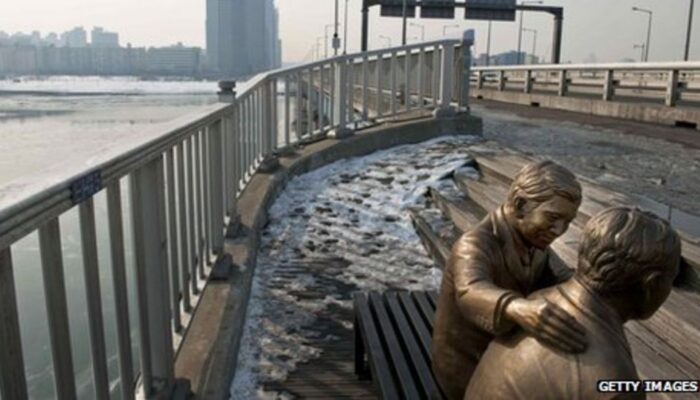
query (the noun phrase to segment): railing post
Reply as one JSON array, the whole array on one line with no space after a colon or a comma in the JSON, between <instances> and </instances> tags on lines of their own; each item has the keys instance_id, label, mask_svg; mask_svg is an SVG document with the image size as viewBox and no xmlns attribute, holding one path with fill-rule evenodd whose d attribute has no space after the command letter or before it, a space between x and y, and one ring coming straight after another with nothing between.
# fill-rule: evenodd
<instances>
[{"instance_id":1,"label":"railing post","mask_svg":"<svg viewBox=\"0 0 700 400\"><path fill-rule=\"evenodd\" d=\"M279 161L277 157L273 152L275 148L277 117L275 108L276 96L275 80L263 82L262 86L263 98L262 104L263 146L263 160L258 170L263 173L269 173L274 171L279 165ZM313 78L313 74L310 72L309 89L309 96L312 96L314 85ZM311 123L314 115L309 115L309 122ZM317 110L320 119L320 106Z\"/></svg>"},{"instance_id":2,"label":"railing post","mask_svg":"<svg viewBox=\"0 0 700 400\"><path fill-rule=\"evenodd\" d=\"M483 71L479 70L478 72L477 70L477 81L476 85L477 89L483 89L484 78Z\"/></svg>"},{"instance_id":3,"label":"railing post","mask_svg":"<svg viewBox=\"0 0 700 400\"><path fill-rule=\"evenodd\" d=\"M566 96L568 87L567 76L567 71L563 69L562 69L559 74L558 91L558 96L562 96L560 97Z\"/></svg>"},{"instance_id":4,"label":"railing post","mask_svg":"<svg viewBox=\"0 0 700 400\"><path fill-rule=\"evenodd\" d=\"M369 64L367 55L365 54L362 61L362 105L362 117L363 121L367 121L369 118L368 90L369 84Z\"/></svg>"},{"instance_id":5,"label":"railing post","mask_svg":"<svg viewBox=\"0 0 700 400\"><path fill-rule=\"evenodd\" d=\"M21 340L14 278L10 247L0 249L0 396L4 399L16 399L20 400L28 398L27 386L26 382Z\"/></svg>"},{"instance_id":6,"label":"railing post","mask_svg":"<svg viewBox=\"0 0 700 400\"><path fill-rule=\"evenodd\" d=\"M472 47L474 43L474 31L470 29L463 32L462 45L461 44L462 59L461 84L459 107L464 110L468 110L469 105L471 70L472 58Z\"/></svg>"},{"instance_id":7,"label":"railing post","mask_svg":"<svg viewBox=\"0 0 700 400\"><path fill-rule=\"evenodd\" d=\"M450 43L443 44L442 54L440 81L440 100L438 106L433 113L436 118L450 117L454 116L456 110L450 105L453 97L454 67L454 44Z\"/></svg>"},{"instance_id":8,"label":"railing post","mask_svg":"<svg viewBox=\"0 0 700 400\"><path fill-rule=\"evenodd\" d=\"M532 70L526 70L525 72L524 85L523 89L524 93L528 94L531 93L532 89Z\"/></svg>"},{"instance_id":9,"label":"railing post","mask_svg":"<svg viewBox=\"0 0 700 400\"><path fill-rule=\"evenodd\" d=\"M605 101L609 101L613 99L615 90L614 77L614 70L607 70L605 73L605 77L603 99Z\"/></svg>"},{"instance_id":10,"label":"railing post","mask_svg":"<svg viewBox=\"0 0 700 400\"><path fill-rule=\"evenodd\" d=\"M504 91L506 83L505 72L504 70L499 70L498 73L498 78L497 87L498 91Z\"/></svg>"},{"instance_id":11,"label":"railing post","mask_svg":"<svg viewBox=\"0 0 700 400\"><path fill-rule=\"evenodd\" d=\"M347 127L347 102L348 90L347 80L348 76L347 71L348 66L346 58L342 58L335 62L334 97L335 95L334 104L333 122L334 128L330 133L330 137L341 138L347 137L353 134L353 131Z\"/></svg>"},{"instance_id":12,"label":"railing post","mask_svg":"<svg viewBox=\"0 0 700 400\"><path fill-rule=\"evenodd\" d=\"M58 400L76 399L76 389L71 345L64 272L59 220L57 216L39 228L39 239L46 305L49 328L56 394Z\"/></svg>"},{"instance_id":13,"label":"railing post","mask_svg":"<svg viewBox=\"0 0 700 400\"><path fill-rule=\"evenodd\" d=\"M222 173L223 169L222 150L222 139L221 120L217 120L209 126L209 133L208 148L210 160L209 166L210 186L210 234L212 246L212 252L218 256L222 255L223 249L223 232L224 210L222 191L223 185L223 180ZM263 138L269 136L263 134Z\"/></svg>"},{"instance_id":14,"label":"railing post","mask_svg":"<svg viewBox=\"0 0 700 400\"><path fill-rule=\"evenodd\" d=\"M679 98L679 91L678 87L679 75L679 70L670 70L669 73L666 92L665 105L669 107L675 107Z\"/></svg>"},{"instance_id":15,"label":"railing post","mask_svg":"<svg viewBox=\"0 0 700 400\"><path fill-rule=\"evenodd\" d=\"M131 197L134 250L136 259L137 293L140 326L142 379L145 398L164 396L173 388L174 380L172 333L170 327L171 312L168 302L168 293L165 220L165 204L163 186L162 159L159 157L131 174Z\"/></svg>"}]
</instances>

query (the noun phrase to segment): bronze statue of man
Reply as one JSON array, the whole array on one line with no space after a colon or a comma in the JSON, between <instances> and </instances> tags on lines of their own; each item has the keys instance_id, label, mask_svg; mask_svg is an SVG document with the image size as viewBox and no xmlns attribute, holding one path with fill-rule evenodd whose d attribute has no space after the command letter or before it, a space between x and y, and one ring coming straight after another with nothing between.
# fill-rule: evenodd
<instances>
[{"instance_id":1,"label":"bronze statue of man","mask_svg":"<svg viewBox=\"0 0 700 400\"><path fill-rule=\"evenodd\" d=\"M579 252L578 268L574 277L565 283L533 293L532 297L558 304L584 325L590 345L582 354L568 354L547 346L522 331L493 341L482 358L469 384L464 399L512 400L537 398L543 400L569 399L573 400L622 398L629 399L644 399L644 393L611 394L597 392L597 381L602 380L639 380L622 324L631 319L647 319L656 312L671 292L672 283L679 271L681 246L679 236L666 222L651 214L623 207L607 209L591 219L585 226Z\"/></svg>"},{"instance_id":2,"label":"bronze statue of man","mask_svg":"<svg viewBox=\"0 0 700 400\"><path fill-rule=\"evenodd\" d=\"M491 213L471 231L463 235L455 244L443 276L433 333L432 348L433 371L448 399L462 399L470 378L488 344L497 336L508 332L517 325L541 339L567 352L583 351L586 345L585 331L575 320L557 306L541 298L529 300L524 297L536 290L551 286L569 278L571 273L566 276L556 276L552 270L548 247L556 238L562 235L575 217L582 198L581 187L575 176L565 168L551 161L528 164L518 173L511 186L505 203Z\"/></svg>"}]
</instances>

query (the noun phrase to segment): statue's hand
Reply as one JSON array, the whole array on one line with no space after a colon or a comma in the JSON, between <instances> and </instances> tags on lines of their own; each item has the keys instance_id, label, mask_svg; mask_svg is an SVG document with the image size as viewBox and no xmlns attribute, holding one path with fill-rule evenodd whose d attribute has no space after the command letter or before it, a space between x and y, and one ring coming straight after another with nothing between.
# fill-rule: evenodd
<instances>
[{"instance_id":1,"label":"statue's hand","mask_svg":"<svg viewBox=\"0 0 700 400\"><path fill-rule=\"evenodd\" d=\"M516 323L526 331L540 341L555 348L568 353L577 353L585 350L588 345L585 333L585 328L570 315L560 307L542 298L532 299L521 299L512 300L506 308L505 312L509 319Z\"/></svg>"}]
</instances>

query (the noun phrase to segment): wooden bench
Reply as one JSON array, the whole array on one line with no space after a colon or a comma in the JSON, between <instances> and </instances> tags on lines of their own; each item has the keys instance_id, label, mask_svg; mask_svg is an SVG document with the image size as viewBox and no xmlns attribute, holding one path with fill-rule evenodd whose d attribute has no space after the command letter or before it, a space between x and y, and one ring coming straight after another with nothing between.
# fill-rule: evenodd
<instances>
[{"instance_id":1,"label":"wooden bench","mask_svg":"<svg viewBox=\"0 0 700 400\"><path fill-rule=\"evenodd\" d=\"M355 345L355 373L362 379L372 379L375 388L382 399L445 399L432 373L430 350L433 323L438 293L432 292L391 291L382 294L375 292L354 294L355 319L354 323Z\"/></svg>"}]
</instances>

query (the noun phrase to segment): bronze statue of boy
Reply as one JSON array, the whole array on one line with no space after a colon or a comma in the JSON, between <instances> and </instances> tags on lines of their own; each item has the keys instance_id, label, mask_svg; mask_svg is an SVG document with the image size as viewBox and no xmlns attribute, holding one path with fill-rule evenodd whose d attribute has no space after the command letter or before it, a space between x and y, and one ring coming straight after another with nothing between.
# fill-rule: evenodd
<instances>
[{"instance_id":1,"label":"bronze statue of boy","mask_svg":"<svg viewBox=\"0 0 700 400\"><path fill-rule=\"evenodd\" d=\"M630 319L646 319L659 309L671 292L672 283L679 271L681 246L679 236L666 222L651 214L627 208L619 207L606 210L591 219L585 226L579 252L578 268L574 277L565 283L534 293L531 297L556 303L582 323L586 329L589 346L582 354L567 354L546 346L522 331L510 336L499 338L492 342L480 361L463 399L519 400L532 398L534 392L540 400L577 399L607 399L611 398L642 399L646 396L642 392L619 394L597 393L598 380L638 381L638 376L623 329L623 324Z\"/></svg>"},{"instance_id":2,"label":"bronze statue of boy","mask_svg":"<svg viewBox=\"0 0 700 400\"><path fill-rule=\"evenodd\" d=\"M432 350L433 371L448 399L462 399L471 376L487 346L497 336L506 333L517 325L540 340L567 352L581 352L587 347L584 328L572 317L556 305L543 298L525 299L530 293L568 279L572 275L556 276L553 271L548 246L566 231L570 222L574 219L581 202L581 187L575 176L565 168L550 161L545 161L526 165L514 179L504 204L490 214L471 231L463 235L455 244L443 276L433 333Z\"/></svg>"}]
</instances>

